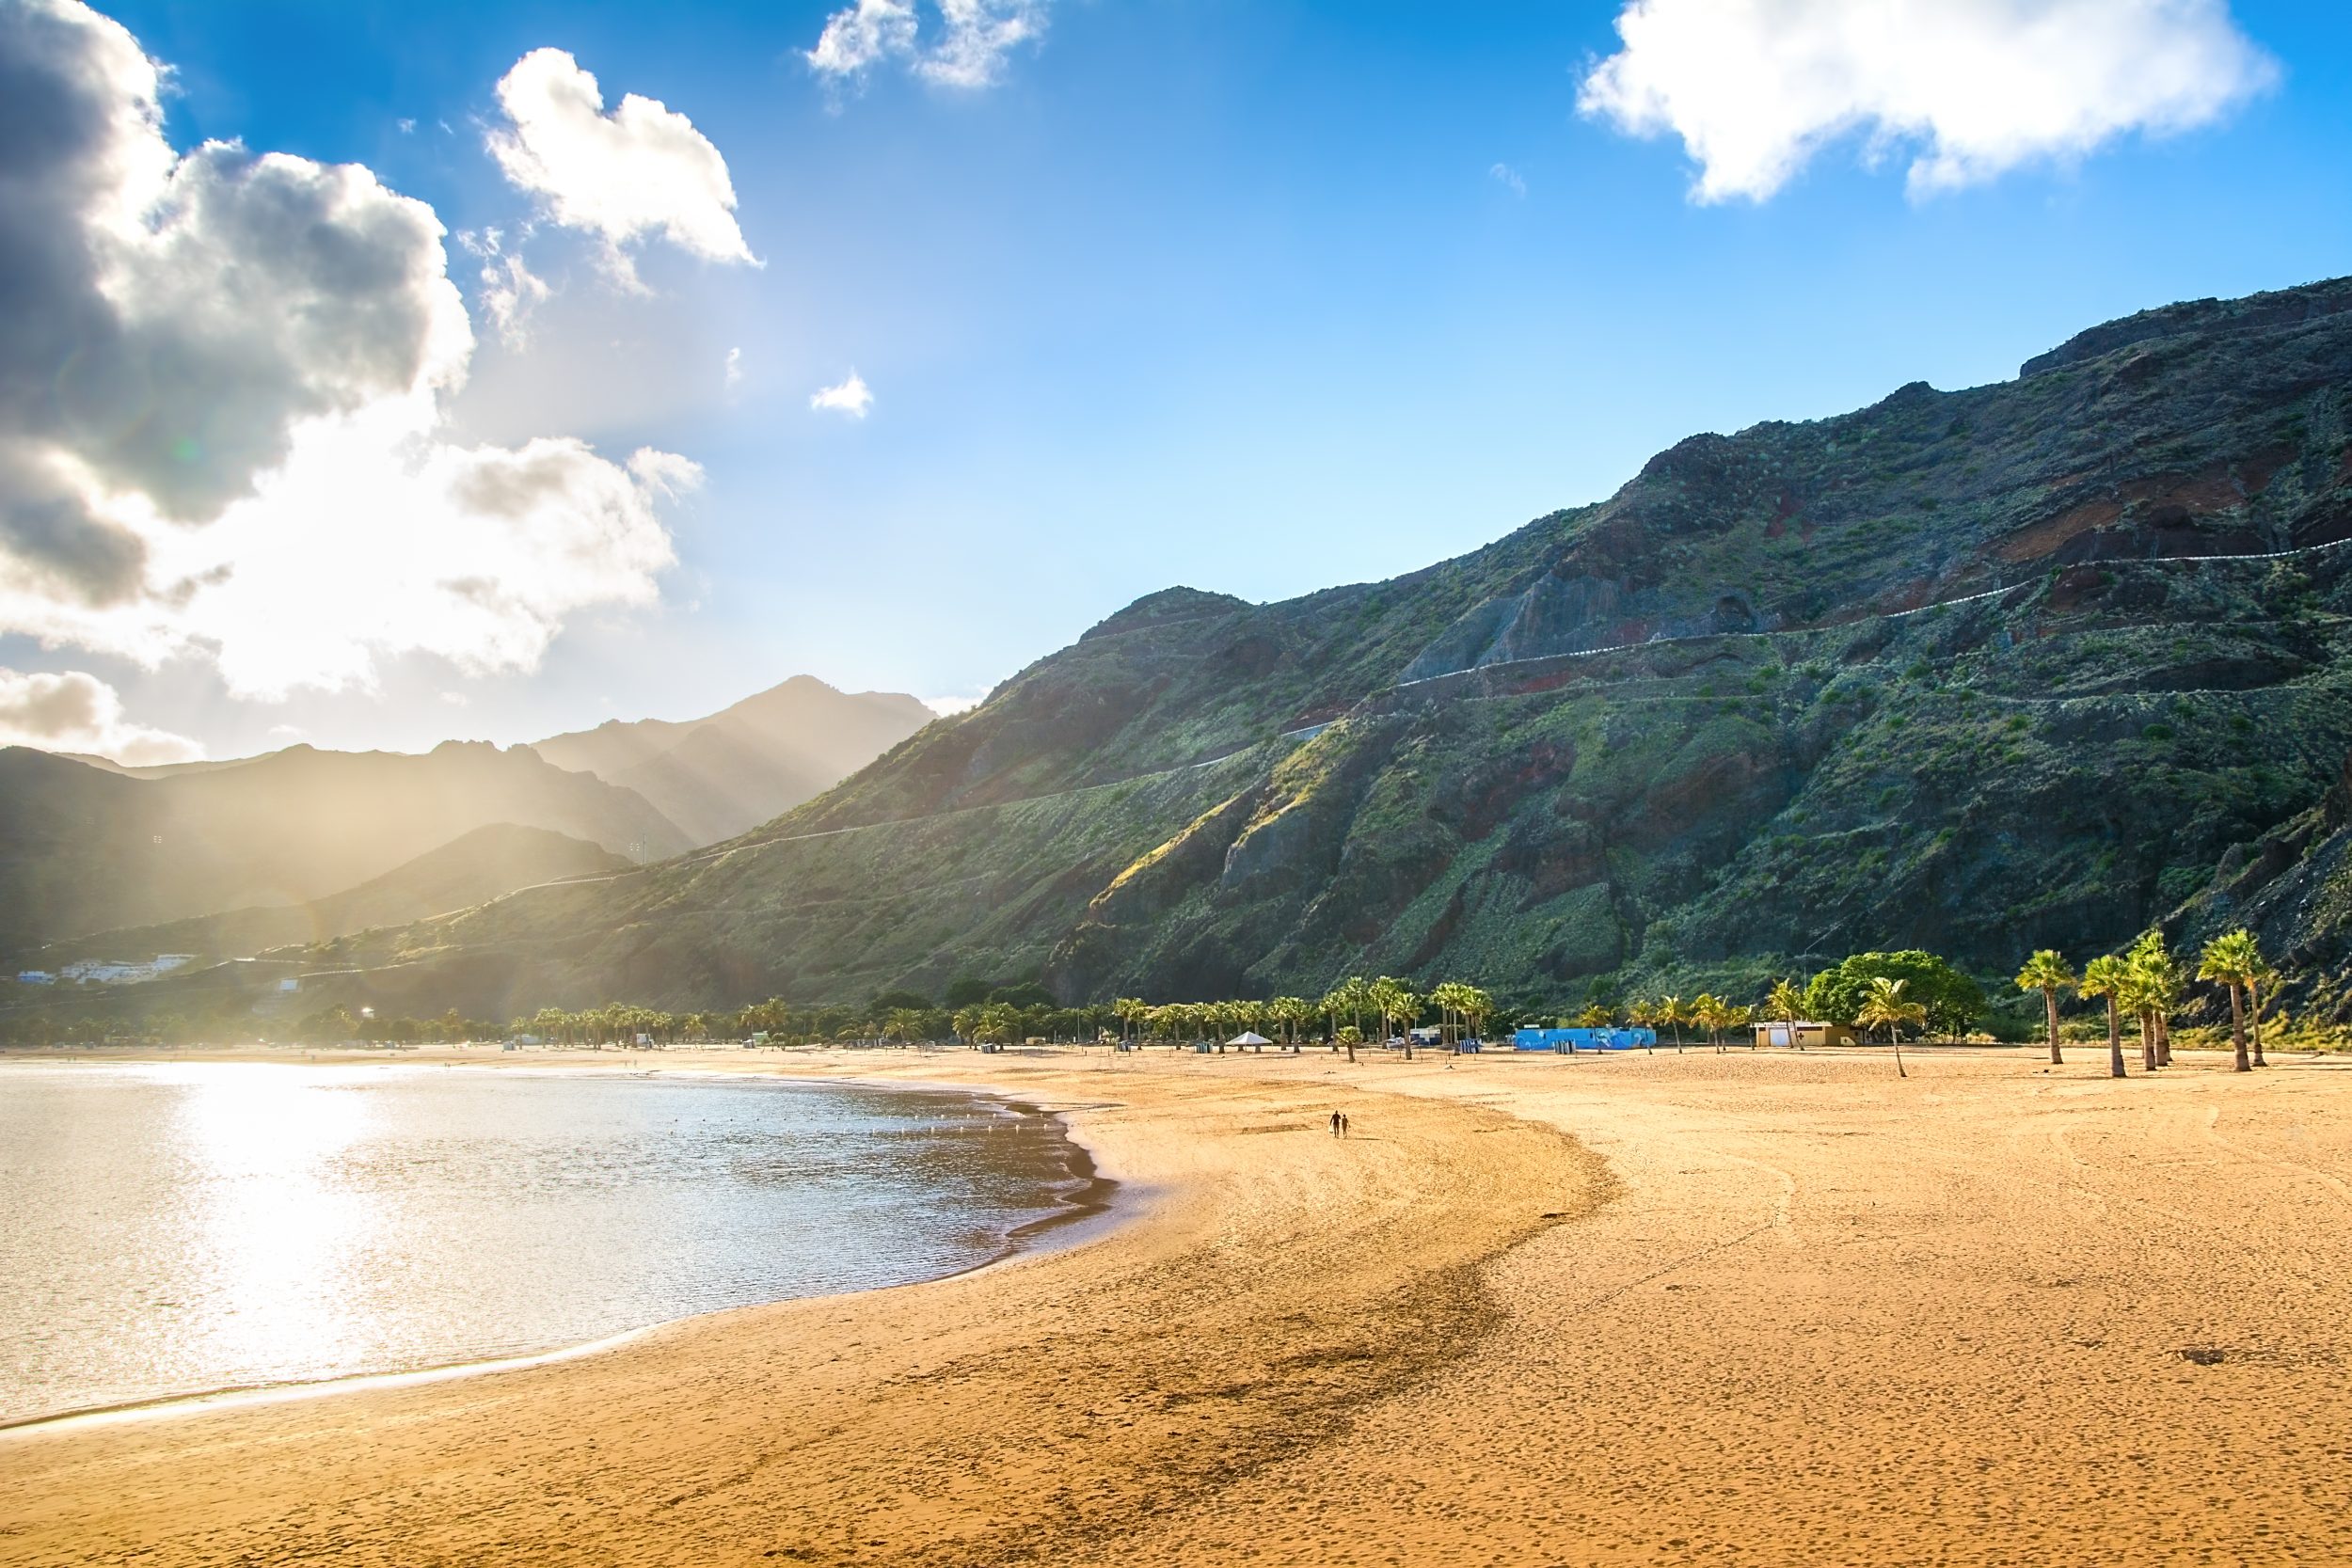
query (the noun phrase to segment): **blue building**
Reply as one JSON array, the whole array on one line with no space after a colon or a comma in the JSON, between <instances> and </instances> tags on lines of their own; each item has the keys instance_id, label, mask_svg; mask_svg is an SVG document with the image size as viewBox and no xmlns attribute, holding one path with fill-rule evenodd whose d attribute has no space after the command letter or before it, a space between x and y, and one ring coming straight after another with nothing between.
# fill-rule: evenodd
<instances>
[{"instance_id":1,"label":"blue building","mask_svg":"<svg viewBox=\"0 0 2352 1568\"><path fill-rule=\"evenodd\" d=\"M1583 1051L1619 1051L1655 1048L1656 1031L1645 1028L1549 1028L1522 1027L1515 1032L1514 1048L1522 1052L1548 1051L1564 1053Z\"/></svg>"}]
</instances>

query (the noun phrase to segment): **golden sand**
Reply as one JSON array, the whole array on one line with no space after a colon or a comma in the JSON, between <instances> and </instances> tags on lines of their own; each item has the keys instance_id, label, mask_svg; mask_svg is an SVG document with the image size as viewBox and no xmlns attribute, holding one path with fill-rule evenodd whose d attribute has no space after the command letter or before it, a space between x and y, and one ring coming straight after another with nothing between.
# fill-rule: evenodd
<instances>
[{"instance_id":1,"label":"golden sand","mask_svg":"<svg viewBox=\"0 0 2352 1568\"><path fill-rule=\"evenodd\" d=\"M1900 1081L1883 1054L1682 1054L1341 1064L1327 1056L793 1056L783 1070L984 1084L1058 1109L1122 1188L1130 1217L1075 1244L947 1281L693 1319L602 1353L534 1368L282 1403L0 1434L0 1563L743 1564L2352 1563L2352 1401L2342 1326L2352 1291L2352 1068L2297 1060L2246 1077L2199 1056L2157 1079L2106 1080L2103 1051L2047 1072L2022 1052L1925 1054ZM745 1054L670 1053L658 1065L750 1067ZM1322 1130L1334 1105L1351 1111L1359 1136L1340 1144Z\"/></svg>"}]
</instances>

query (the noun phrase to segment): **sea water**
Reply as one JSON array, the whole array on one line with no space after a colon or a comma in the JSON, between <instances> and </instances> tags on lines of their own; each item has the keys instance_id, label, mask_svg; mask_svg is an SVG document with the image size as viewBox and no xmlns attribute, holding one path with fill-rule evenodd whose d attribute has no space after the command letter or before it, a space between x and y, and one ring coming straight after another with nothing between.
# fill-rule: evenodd
<instances>
[{"instance_id":1,"label":"sea water","mask_svg":"<svg viewBox=\"0 0 2352 1568\"><path fill-rule=\"evenodd\" d=\"M0 1424L227 1389L273 1386L532 1354L715 1308L918 1281L985 1263L1079 1202L1089 1167L1052 1117L961 1093L713 1075L445 1067L441 1065L155 1064L0 1063Z\"/></svg>"}]
</instances>

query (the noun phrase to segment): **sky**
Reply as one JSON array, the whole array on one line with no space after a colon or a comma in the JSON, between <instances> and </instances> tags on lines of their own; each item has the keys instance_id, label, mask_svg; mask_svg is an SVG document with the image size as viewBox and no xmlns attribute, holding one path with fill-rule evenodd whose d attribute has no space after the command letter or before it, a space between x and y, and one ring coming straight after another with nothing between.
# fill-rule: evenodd
<instances>
[{"instance_id":1,"label":"sky","mask_svg":"<svg viewBox=\"0 0 2352 1568\"><path fill-rule=\"evenodd\" d=\"M794 674L963 704L1140 595L1178 582L1263 601L1409 571L1613 489L1683 436L1864 406L1905 382L1979 386L2090 324L2180 298L2243 293L2352 273L2352 7L2276 0L1636 0L1443 7L1367 0L889 0L549 4L549 0L0 0L0 740L154 761L310 744L418 751L453 736L512 743L614 718L692 718Z\"/></svg>"}]
</instances>

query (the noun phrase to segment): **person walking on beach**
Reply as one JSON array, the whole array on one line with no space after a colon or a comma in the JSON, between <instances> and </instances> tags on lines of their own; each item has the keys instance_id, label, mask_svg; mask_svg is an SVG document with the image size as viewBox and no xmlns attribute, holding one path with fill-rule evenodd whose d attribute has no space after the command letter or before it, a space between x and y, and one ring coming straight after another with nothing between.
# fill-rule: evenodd
<instances>
[{"instance_id":1,"label":"person walking on beach","mask_svg":"<svg viewBox=\"0 0 2352 1568\"><path fill-rule=\"evenodd\" d=\"M1344 1119L1341 1112L1335 1110L1330 1114L1329 1122L1331 1135L1337 1138L1342 1136Z\"/></svg>"},{"instance_id":2,"label":"person walking on beach","mask_svg":"<svg viewBox=\"0 0 2352 1568\"><path fill-rule=\"evenodd\" d=\"M1338 1133L1343 1140L1349 1136L1351 1124L1349 1117L1345 1112L1338 1113Z\"/></svg>"}]
</instances>

